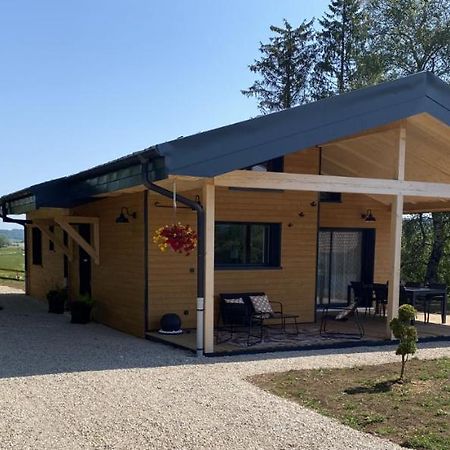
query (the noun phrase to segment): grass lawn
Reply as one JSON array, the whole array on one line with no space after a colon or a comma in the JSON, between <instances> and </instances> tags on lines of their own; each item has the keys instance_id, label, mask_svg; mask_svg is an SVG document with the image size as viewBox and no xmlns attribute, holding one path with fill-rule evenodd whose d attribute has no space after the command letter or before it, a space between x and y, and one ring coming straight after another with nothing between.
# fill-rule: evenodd
<instances>
[{"instance_id":1,"label":"grass lawn","mask_svg":"<svg viewBox=\"0 0 450 450\"><path fill-rule=\"evenodd\" d=\"M2 271L1 269L6 269L22 271L24 270L24 250L20 247L3 247L5 248L0 248L0 285L4 285L24 289L24 273L18 272Z\"/></svg>"},{"instance_id":2,"label":"grass lawn","mask_svg":"<svg viewBox=\"0 0 450 450\"><path fill-rule=\"evenodd\" d=\"M292 371L276 374L267 374L253 377L249 380L263 389L316 410L322 414L336 418L348 426L389 439L401 445L419 449L450 450L450 357L436 360L426 361L414 359L409 362L406 369L407 382L400 384L396 383L399 374L400 364L390 364L342 369L329 369Z\"/></svg>"}]
</instances>

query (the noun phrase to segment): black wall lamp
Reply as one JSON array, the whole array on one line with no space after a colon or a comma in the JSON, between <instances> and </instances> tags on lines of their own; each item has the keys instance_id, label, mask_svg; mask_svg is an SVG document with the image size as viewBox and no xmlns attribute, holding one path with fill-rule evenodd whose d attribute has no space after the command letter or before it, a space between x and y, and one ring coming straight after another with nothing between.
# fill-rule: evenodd
<instances>
[{"instance_id":1,"label":"black wall lamp","mask_svg":"<svg viewBox=\"0 0 450 450\"><path fill-rule=\"evenodd\" d=\"M373 214L371 209L368 209L365 214L361 214L361 218L366 222L375 222L376 220L375 216Z\"/></svg>"},{"instance_id":2,"label":"black wall lamp","mask_svg":"<svg viewBox=\"0 0 450 450\"><path fill-rule=\"evenodd\" d=\"M130 212L128 208L126 207L122 207L121 210L120 214L116 219L116 223L121 224L129 223L129 219L130 217L136 220L137 214L136 212Z\"/></svg>"}]
</instances>

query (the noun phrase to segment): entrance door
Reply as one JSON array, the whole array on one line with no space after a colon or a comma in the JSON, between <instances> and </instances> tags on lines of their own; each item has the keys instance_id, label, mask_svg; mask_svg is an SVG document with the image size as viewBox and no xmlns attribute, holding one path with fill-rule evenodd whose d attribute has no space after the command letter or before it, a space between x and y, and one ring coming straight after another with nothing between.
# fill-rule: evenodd
<instances>
[{"instance_id":1,"label":"entrance door","mask_svg":"<svg viewBox=\"0 0 450 450\"><path fill-rule=\"evenodd\" d=\"M91 295L91 258L89 254L83 249L79 246L79 291L80 295ZM91 240L91 232L89 224L79 224L78 228L79 233L89 244Z\"/></svg>"},{"instance_id":2,"label":"entrance door","mask_svg":"<svg viewBox=\"0 0 450 450\"><path fill-rule=\"evenodd\" d=\"M321 229L319 233L317 283L317 305L330 304L338 305L347 304L347 297L348 287L351 281L362 281L366 283L373 282L375 237L375 229L356 230L350 229Z\"/></svg>"}]
</instances>

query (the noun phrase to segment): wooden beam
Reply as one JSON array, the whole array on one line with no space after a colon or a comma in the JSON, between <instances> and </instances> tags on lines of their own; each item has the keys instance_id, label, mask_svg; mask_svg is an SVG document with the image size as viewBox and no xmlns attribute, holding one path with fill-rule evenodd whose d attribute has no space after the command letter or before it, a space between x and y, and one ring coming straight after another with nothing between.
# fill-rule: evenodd
<instances>
[{"instance_id":1,"label":"wooden beam","mask_svg":"<svg viewBox=\"0 0 450 450\"><path fill-rule=\"evenodd\" d=\"M99 221L98 217L93 217L73 216L64 216L60 218L60 219L65 221L66 223L75 224L97 224L100 222Z\"/></svg>"},{"instance_id":2,"label":"wooden beam","mask_svg":"<svg viewBox=\"0 0 450 450\"><path fill-rule=\"evenodd\" d=\"M390 241L390 252L391 250L390 263L387 313L386 330L386 336L392 340L394 337L390 328L390 323L393 318L398 316L399 302L400 273L401 267L401 252L402 230L404 197L401 195L395 195L393 202L391 212ZM405 174L406 144L406 127L401 127L399 136L398 147L396 175L399 182L403 182Z\"/></svg>"},{"instance_id":3,"label":"wooden beam","mask_svg":"<svg viewBox=\"0 0 450 450\"><path fill-rule=\"evenodd\" d=\"M450 212L450 202L447 201L443 202L438 200L438 201L426 203L418 203L406 202L404 205L404 213L407 214L421 213L436 212Z\"/></svg>"},{"instance_id":4,"label":"wooden beam","mask_svg":"<svg viewBox=\"0 0 450 450\"><path fill-rule=\"evenodd\" d=\"M450 199L450 184L399 180L393 179L381 179L301 174L266 172L256 172L239 170L215 177L214 184L219 186L245 188L291 190L297 191L354 193L380 195L395 195L443 198Z\"/></svg>"},{"instance_id":5,"label":"wooden beam","mask_svg":"<svg viewBox=\"0 0 450 450\"><path fill-rule=\"evenodd\" d=\"M395 196L392 206L391 215L390 240L390 246L391 252L388 296L386 330L386 335L389 339L393 338L392 332L389 325L393 318L398 316L399 302L400 271L401 263L401 247L403 208L403 196Z\"/></svg>"},{"instance_id":6,"label":"wooden beam","mask_svg":"<svg viewBox=\"0 0 450 450\"><path fill-rule=\"evenodd\" d=\"M215 217L215 189L214 185L210 183L206 183L203 187L203 202L205 209L205 290L204 288L205 302L204 329L204 349L205 353L212 353L214 350L214 266L214 257Z\"/></svg>"},{"instance_id":7,"label":"wooden beam","mask_svg":"<svg viewBox=\"0 0 450 450\"><path fill-rule=\"evenodd\" d=\"M55 247L59 248L67 257L71 262L73 258L72 253L69 248L64 245L64 244L55 233L50 232L49 228L49 222L40 223L39 221L34 220L31 227L35 227L39 229L48 239L54 243Z\"/></svg>"},{"instance_id":8,"label":"wooden beam","mask_svg":"<svg viewBox=\"0 0 450 450\"><path fill-rule=\"evenodd\" d=\"M27 212L27 216L30 220L39 219L53 219L54 217L65 216L66 216L70 214L70 209L62 208L40 208L36 210L28 213Z\"/></svg>"},{"instance_id":9,"label":"wooden beam","mask_svg":"<svg viewBox=\"0 0 450 450\"><path fill-rule=\"evenodd\" d=\"M82 248L88 253L97 265L99 264L99 247L94 247L86 241L66 218L55 218L55 222L65 231L66 231L71 238ZM95 237L99 231L95 231L95 227L99 227L98 222L93 224L94 228L94 235ZM94 237L94 244L98 244L98 242L96 243Z\"/></svg>"}]
</instances>

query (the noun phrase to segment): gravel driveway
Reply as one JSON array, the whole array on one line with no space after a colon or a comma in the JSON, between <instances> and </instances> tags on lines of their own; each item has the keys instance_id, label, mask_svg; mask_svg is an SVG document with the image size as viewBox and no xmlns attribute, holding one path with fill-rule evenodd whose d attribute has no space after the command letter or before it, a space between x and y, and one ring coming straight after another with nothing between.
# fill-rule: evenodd
<instances>
[{"instance_id":1,"label":"gravel driveway","mask_svg":"<svg viewBox=\"0 0 450 450\"><path fill-rule=\"evenodd\" d=\"M351 366L357 364L373 364L395 360L393 354L377 348L312 352L273 354L199 360L185 352L129 336L97 324L69 325L67 316L48 315L44 305L16 293L0 295L0 303L4 308L0 313L0 448L5 449L257 449L393 449L398 447L386 441L358 432L295 404L261 391L244 380L248 375L301 368ZM419 356L425 358L450 355L450 345L439 347L435 345L420 351Z\"/></svg>"}]
</instances>

